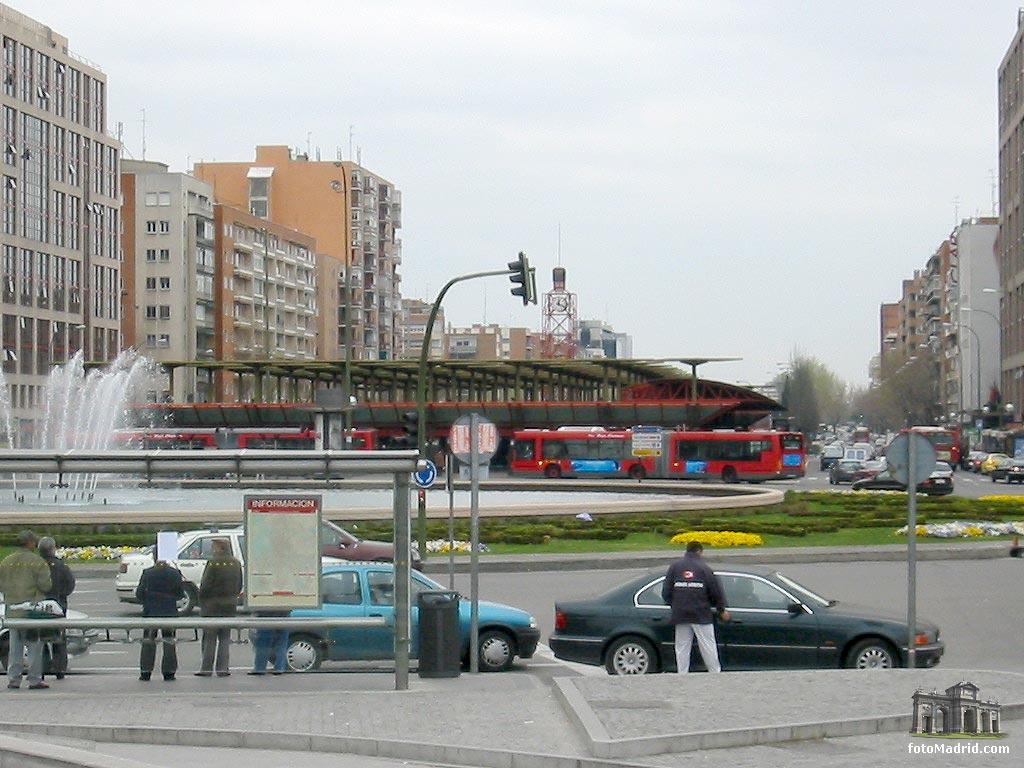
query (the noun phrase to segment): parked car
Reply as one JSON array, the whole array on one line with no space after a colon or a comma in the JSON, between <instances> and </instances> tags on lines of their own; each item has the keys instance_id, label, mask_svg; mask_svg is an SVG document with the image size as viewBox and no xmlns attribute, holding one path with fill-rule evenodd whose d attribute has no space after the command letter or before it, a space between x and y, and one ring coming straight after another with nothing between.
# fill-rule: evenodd
<instances>
[{"instance_id":1,"label":"parked car","mask_svg":"<svg viewBox=\"0 0 1024 768\"><path fill-rule=\"evenodd\" d=\"M965 457L962 462L963 468L968 471L979 472L983 461L988 457L989 453L982 451L970 451Z\"/></svg>"},{"instance_id":2,"label":"parked car","mask_svg":"<svg viewBox=\"0 0 1024 768\"><path fill-rule=\"evenodd\" d=\"M716 636L723 670L748 670L845 667L863 669L900 667L906 663L908 630L905 618L867 608L840 605L768 567L729 567L715 568L724 590L730 621L716 621ZM555 603L555 630L547 642L557 659L602 666L612 675L644 674L675 670L674 629L661 596L664 571L636 577L595 598ZM936 625L918 619L914 648L918 666L929 667L938 663L945 649ZM695 644L690 669L704 668Z\"/></svg>"},{"instance_id":3,"label":"parked car","mask_svg":"<svg viewBox=\"0 0 1024 768\"><path fill-rule=\"evenodd\" d=\"M86 654L91 646L100 640L99 630L94 629L68 629L65 633L69 663L71 658ZM6 673L8 665L9 647L9 628L0 626L0 665ZM44 646L44 674L50 674L54 673L52 655L49 643ZM88 618L87 614L71 609L66 612L66 619L79 620ZM5 615L5 607L0 603L0 619Z\"/></svg>"},{"instance_id":4,"label":"parked car","mask_svg":"<svg viewBox=\"0 0 1024 768\"><path fill-rule=\"evenodd\" d=\"M243 527L233 527L228 529L208 528L179 533L177 566L185 581L186 596L178 605L179 616L188 616L198 607L198 589L207 561L211 557L213 539L226 538L231 544L232 554L244 563L245 542ZM393 557L394 549L392 543L360 539L334 523L324 519L321 529L321 555L332 559L389 562ZM137 603L135 592L144 569L153 565L153 547L148 547L141 552L123 555L115 579L115 588L120 602ZM421 569L422 563L414 541L412 548L412 568Z\"/></svg>"},{"instance_id":5,"label":"parked car","mask_svg":"<svg viewBox=\"0 0 1024 768\"><path fill-rule=\"evenodd\" d=\"M952 468L948 464L937 461L935 470L924 480L917 484L917 492L929 495L947 495L952 493L954 489ZM894 477L888 469L872 477L859 479L850 484L853 490L883 490L906 491L906 485Z\"/></svg>"},{"instance_id":6,"label":"parked car","mask_svg":"<svg viewBox=\"0 0 1024 768\"><path fill-rule=\"evenodd\" d=\"M289 636L288 667L298 672L316 669L325 661L360 661L393 659L394 627L394 570L391 564L354 563L325 566L322 573L321 589L323 604L320 609L292 610L292 617L357 617L379 614L387 619L389 625L378 628L336 628L329 630L302 630ZM495 672L510 669L516 656L525 659L533 656L540 638L536 620L525 611L498 603L479 601L478 606L478 664L480 671ZM411 657L418 657L418 596L420 592L445 589L420 573L413 571L411 579ZM460 596L458 607L462 659L466 666L469 662L471 603Z\"/></svg>"},{"instance_id":7,"label":"parked car","mask_svg":"<svg viewBox=\"0 0 1024 768\"><path fill-rule=\"evenodd\" d=\"M865 466L865 462L858 460L843 459L833 464L829 470L829 480L830 484L849 483L853 481L857 472Z\"/></svg>"},{"instance_id":8,"label":"parked car","mask_svg":"<svg viewBox=\"0 0 1024 768\"><path fill-rule=\"evenodd\" d=\"M1008 484L1012 482L1024 483L1024 460L1020 459L1011 459L1002 462L992 469L989 473L992 483L1002 479Z\"/></svg>"},{"instance_id":9,"label":"parked car","mask_svg":"<svg viewBox=\"0 0 1024 768\"><path fill-rule=\"evenodd\" d=\"M820 467L821 471L825 471L838 461L843 458L845 451L845 445L840 442L834 442L823 447L820 459Z\"/></svg>"},{"instance_id":10,"label":"parked car","mask_svg":"<svg viewBox=\"0 0 1024 768\"><path fill-rule=\"evenodd\" d=\"M987 475L998 465L1002 462L1011 459L1006 453L989 453L987 457L980 463L979 471L983 474Z\"/></svg>"}]
</instances>

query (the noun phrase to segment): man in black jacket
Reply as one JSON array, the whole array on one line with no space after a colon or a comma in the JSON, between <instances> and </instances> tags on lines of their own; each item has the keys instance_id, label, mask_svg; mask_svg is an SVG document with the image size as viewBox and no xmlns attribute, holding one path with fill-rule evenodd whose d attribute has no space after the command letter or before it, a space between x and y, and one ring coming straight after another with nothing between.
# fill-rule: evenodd
<instances>
[{"instance_id":1,"label":"man in black jacket","mask_svg":"<svg viewBox=\"0 0 1024 768\"><path fill-rule=\"evenodd\" d=\"M45 598L55 600L66 616L68 606L68 597L74 590L76 582L71 570L63 560L56 556L56 545L54 539L48 536L40 538L37 551L50 567L51 587ZM66 631L60 630L50 642L54 672L58 681L64 678L67 671L68 661L66 638Z\"/></svg>"},{"instance_id":2,"label":"man in black jacket","mask_svg":"<svg viewBox=\"0 0 1024 768\"><path fill-rule=\"evenodd\" d=\"M144 570L136 590L136 597L143 607L143 617L177 617L177 600L186 597L182 576L179 571L171 566L166 561L160 560L153 566ZM140 656L140 680L146 681L150 680L155 661L158 630L162 637L163 652L161 662L161 669L164 680L170 681L175 679L178 664L177 660L174 629L161 628L145 629Z\"/></svg>"},{"instance_id":3,"label":"man in black jacket","mask_svg":"<svg viewBox=\"0 0 1024 768\"><path fill-rule=\"evenodd\" d=\"M243 588L243 575L241 562L231 554L231 543L226 539L215 539L212 544L212 555L205 568L199 590L200 616L227 617L236 615L239 598ZM218 678L230 675L229 666L231 638L231 628L203 629L201 669L194 675L208 677L216 671Z\"/></svg>"},{"instance_id":4,"label":"man in black jacket","mask_svg":"<svg viewBox=\"0 0 1024 768\"><path fill-rule=\"evenodd\" d=\"M662 596L665 603L671 606L671 620L675 627L675 649L678 673L688 673L693 637L697 637L699 650L707 670L716 673L721 671L714 629L712 607L718 609L719 615L724 622L729 620L721 585L711 568L702 561L703 546L698 542L689 542L687 546L686 555L670 565L662 589Z\"/></svg>"}]
</instances>

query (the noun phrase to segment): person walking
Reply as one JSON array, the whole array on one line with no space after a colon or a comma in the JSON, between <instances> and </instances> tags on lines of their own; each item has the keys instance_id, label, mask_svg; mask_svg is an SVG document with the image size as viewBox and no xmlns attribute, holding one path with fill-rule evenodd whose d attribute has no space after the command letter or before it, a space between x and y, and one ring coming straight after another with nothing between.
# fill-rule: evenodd
<instances>
[{"instance_id":1,"label":"person walking","mask_svg":"<svg viewBox=\"0 0 1024 768\"><path fill-rule=\"evenodd\" d=\"M212 545L212 555L205 568L199 591L200 615L206 617L228 617L236 615L238 600L242 590L242 567L240 561L231 554L230 542L226 539L215 539ZM202 656L201 669L194 674L203 677L210 677L215 669L218 677L229 676L230 638L231 628L203 629Z\"/></svg>"},{"instance_id":2,"label":"person walking","mask_svg":"<svg viewBox=\"0 0 1024 768\"><path fill-rule=\"evenodd\" d=\"M270 658L273 657L274 663L272 674L277 675L284 674L287 669L287 658L289 634L289 629L261 629L256 631L254 650L254 666L249 675L265 675ZM256 613L257 617L279 618L289 616L291 611L261 611Z\"/></svg>"},{"instance_id":3,"label":"person walking","mask_svg":"<svg viewBox=\"0 0 1024 768\"><path fill-rule=\"evenodd\" d=\"M702 559L703 546L698 542L688 542L684 557L672 563L667 572L662 589L662 597L665 603L671 606L671 620L675 627L675 650L678 673L688 673L693 638L696 636L701 656L708 671L716 673L721 671L714 629L712 608L716 608L722 621L728 621L729 617L721 584L712 570Z\"/></svg>"},{"instance_id":4,"label":"person walking","mask_svg":"<svg viewBox=\"0 0 1024 768\"><path fill-rule=\"evenodd\" d=\"M44 599L51 586L50 568L37 551L38 536L30 530L23 530L17 536L18 549L0 561L0 589L3 593L6 618L27 618L31 614L27 608L13 608L18 605L37 602ZM22 630L11 627L8 634L8 689L19 689L25 665L26 651L28 660L27 677L30 689L46 689L50 686L43 681L43 644L38 630Z\"/></svg>"},{"instance_id":5,"label":"person walking","mask_svg":"<svg viewBox=\"0 0 1024 768\"><path fill-rule=\"evenodd\" d=\"M144 570L136 590L136 597L143 607L143 617L177 617L177 601L186 596L183 579L180 572L164 560L159 560L152 566ZM161 671L165 681L174 681L178 665L175 640L176 634L173 628L148 628L144 630L140 658L140 681L150 681L155 662L158 631L163 649L161 661Z\"/></svg>"},{"instance_id":6,"label":"person walking","mask_svg":"<svg viewBox=\"0 0 1024 768\"><path fill-rule=\"evenodd\" d=\"M53 538L46 536L39 539L38 552L50 568L51 587L46 594L46 598L58 602L65 617L68 609L68 597L75 590L76 581L72 571L64 561L56 555L56 544ZM66 638L66 630L58 630L50 641L54 673L57 680L62 680L67 673L68 661Z\"/></svg>"}]
</instances>

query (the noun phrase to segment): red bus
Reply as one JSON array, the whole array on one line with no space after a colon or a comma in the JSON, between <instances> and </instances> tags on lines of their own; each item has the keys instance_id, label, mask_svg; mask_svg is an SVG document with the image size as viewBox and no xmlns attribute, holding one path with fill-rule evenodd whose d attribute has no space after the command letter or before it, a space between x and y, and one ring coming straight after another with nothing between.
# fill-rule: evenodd
<instances>
[{"instance_id":1,"label":"red bus","mask_svg":"<svg viewBox=\"0 0 1024 768\"><path fill-rule=\"evenodd\" d=\"M589 430L523 430L515 433L510 470L515 474L555 477L598 476L607 477L703 479L719 478L726 482L746 481L756 483L771 479L797 478L804 476L806 468L806 445L802 434L797 432L719 430L713 431L660 431L661 456L632 456L632 430Z\"/></svg>"},{"instance_id":2,"label":"red bus","mask_svg":"<svg viewBox=\"0 0 1024 768\"><path fill-rule=\"evenodd\" d=\"M115 435L115 442L123 446L140 448L145 450L166 449L172 450L239 449L312 450L316 448L317 434L314 429L305 427L200 427L194 428L145 428L121 430ZM352 450L373 450L377 448L377 431L373 429L352 429Z\"/></svg>"},{"instance_id":3,"label":"red bus","mask_svg":"<svg viewBox=\"0 0 1024 768\"><path fill-rule=\"evenodd\" d=\"M959 430L935 426L915 426L901 431L906 432L913 432L924 435L935 449L937 461L948 463L955 470L960 464L961 454L960 435Z\"/></svg>"},{"instance_id":4,"label":"red bus","mask_svg":"<svg viewBox=\"0 0 1024 768\"><path fill-rule=\"evenodd\" d=\"M551 430L529 429L515 432L510 467L512 474L539 475L551 478L588 476L641 478L647 476L650 468L645 466L641 459L632 455L632 433L628 430L608 430L598 427L580 427Z\"/></svg>"},{"instance_id":5,"label":"red bus","mask_svg":"<svg viewBox=\"0 0 1024 768\"><path fill-rule=\"evenodd\" d=\"M772 479L788 479L804 477L806 468L806 446L803 435L799 432L714 430L716 431L680 431L666 433L667 445L655 462L655 477L691 479L719 478L724 482L731 483L742 481L757 483Z\"/></svg>"}]
</instances>

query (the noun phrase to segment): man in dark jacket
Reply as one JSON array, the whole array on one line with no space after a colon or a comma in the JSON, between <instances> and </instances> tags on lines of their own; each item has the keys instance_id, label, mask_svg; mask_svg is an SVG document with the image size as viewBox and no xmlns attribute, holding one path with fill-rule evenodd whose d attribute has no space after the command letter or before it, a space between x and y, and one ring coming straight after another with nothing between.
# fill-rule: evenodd
<instances>
[{"instance_id":1,"label":"man in dark jacket","mask_svg":"<svg viewBox=\"0 0 1024 768\"><path fill-rule=\"evenodd\" d=\"M671 620L675 627L675 649L678 673L688 673L693 637L697 637L699 650L707 670L716 673L721 671L714 629L712 607L718 609L719 615L724 622L729 620L721 585L711 568L702 561L703 546L698 542L690 542L687 546L686 555L670 565L663 584L662 595L664 602L671 606Z\"/></svg>"},{"instance_id":2,"label":"man in dark jacket","mask_svg":"<svg viewBox=\"0 0 1024 768\"><path fill-rule=\"evenodd\" d=\"M143 571L136 593L137 600L143 605L143 617L177 617L177 601L186 596L183 580L180 572L161 559L153 566ZM175 641L175 630L166 628L144 630L140 661L140 680L146 681L150 680L155 661L158 630L161 634L163 650L161 668L164 680L174 680L178 666Z\"/></svg>"},{"instance_id":3,"label":"man in dark jacket","mask_svg":"<svg viewBox=\"0 0 1024 768\"><path fill-rule=\"evenodd\" d=\"M230 542L226 539L216 539L212 545L212 555L206 566L199 590L200 616L227 617L236 615L238 600L242 590L242 569L240 561L232 555ZM210 677L215 669L218 677L229 676L230 628L203 629L201 670L194 674L203 677Z\"/></svg>"},{"instance_id":4,"label":"man in dark jacket","mask_svg":"<svg viewBox=\"0 0 1024 768\"><path fill-rule=\"evenodd\" d=\"M46 594L46 598L55 600L66 616L68 606L68 597L74 590L76 582L73 573L63 560L56 556L56 544L54 539L47 536L40 539L38 545L39 554L49 566L51 579L51 588ZM64 678L67 671L68 663L66 632L61 629L50 641L53 665L56 677L59 681Z\"/></svg>"}]
</instances>

